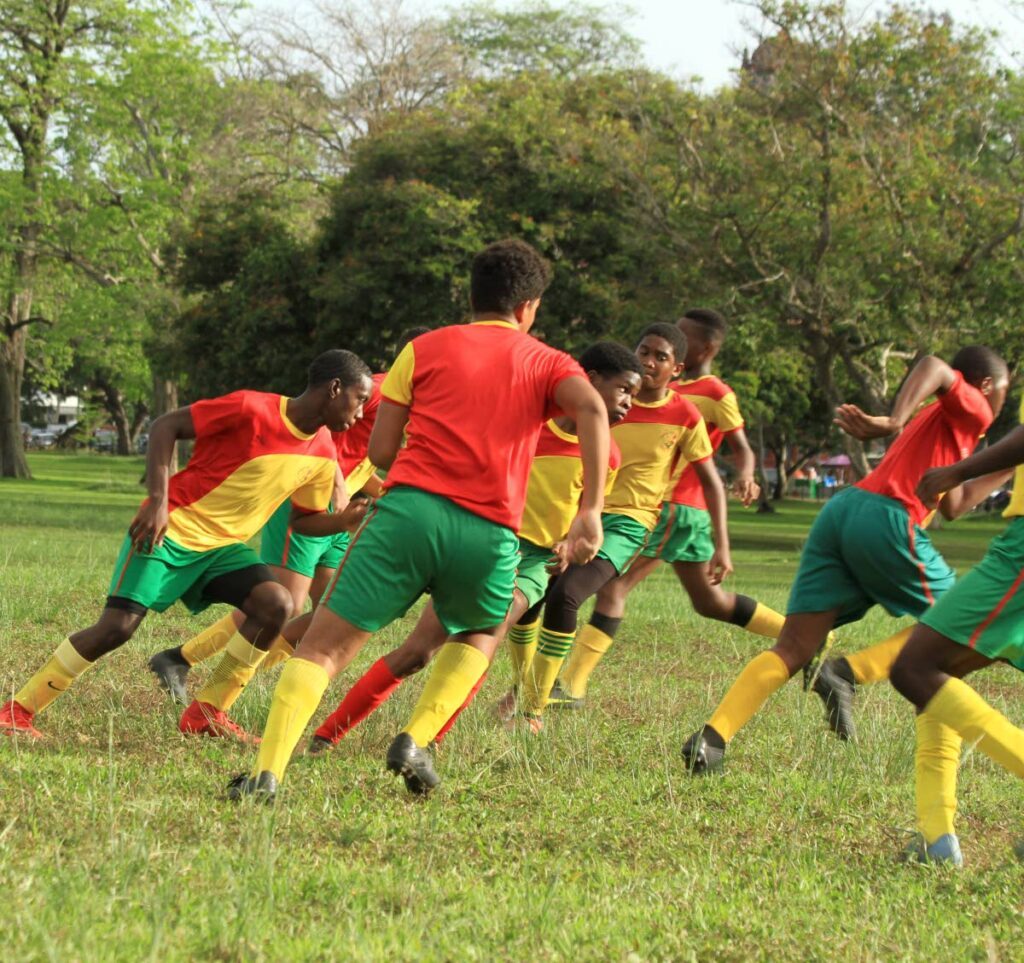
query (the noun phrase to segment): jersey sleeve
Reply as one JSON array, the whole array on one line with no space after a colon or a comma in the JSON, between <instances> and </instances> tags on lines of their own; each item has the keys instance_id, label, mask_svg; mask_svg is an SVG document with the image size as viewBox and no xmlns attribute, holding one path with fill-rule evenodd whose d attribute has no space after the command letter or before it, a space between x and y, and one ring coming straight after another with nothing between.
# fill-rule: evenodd
<instances>
[{"instance_id":1,"label":"jersey sleeve","mask_svg":"<svg viewBox=\"0 0 1024 963\"><path fill-rule=\"evenodd\" d=\"M408 407L412 404L413 392L413 380L415 368L415 355L413 343L409 342L401 351L380 386L380 396L382 400Z\"/></svg>"},{"instance_id":2,"label":"jersey sleeve","mask_svg":"<svg viewBox=\"0 0 1024 963\"><path fill-rule=\"evenodd\" d=\"M605 490L605 498L609 495L613 489L615 480L622 463L622 458L620 450L614 439L610 439L609 460Z\"/></svg>"},{"instance_id":3,"label":"jersey sleeve","mask_svg":"<svg viewBox=\"0 0 1024 963\"><path fill-rule=\"evenodd\" d=\"M715 403L713 423L724 435L744 427L744 421L734 392L730 391Z\"/></svg>"},{"instance_id":4,"label":"jersey sleeve","mask_svg":"<svg viewBox=\"0 0 1024 963\"><path fill-rule=\"evenodd\" d=\"M973 432L979 435L988 428L992 420L992 413L990 405L980 390L966 382L961 373L957 371L952 385L938 400L946 421L954 427Z\"/></svg>"},{"instance_id":5,"label":"jersey sleeve","mask_svg":"<svg viewBox=\"0 0 1024 963\"><path fill-rule=\"evenodd\" d=\"M313 513L326 511L331 502L334 491L336 474L338 470L337 462L324 460L322 464L306 482L291 495L292 505L304 512Z\"/></svg>"},{"instance_id":6,"label":"jersey sleeve","mask_svg":"<svg viewBox=\"0 0 1024 963\"><path fill-rule=\"evenodd\" d=\"M248 424L251 419L246 401L246 393L241 391L211 399L200 400L189 406L190 413L197 440L216 435L243 424Z\"/></svg>"},{"instance_id":7,"label":"jersey sleeve","mask_svg":"<svg viewBox=\"0 0 1024 963\"><path fill-rule=\"evenodd\" d=\"M546 362L542 369L545 385L545 392L547 400L547 411L545 415L549 418L556 417L562 413L555 399L555 393L558 387L564 380L575 376L586 378L586 374L578 363L569 355L556 349L548 348Z\"/></svg>"},{"instance_id":8,"label":"jersey sleeve","mask_svg":"<svg viewBox=\"0 0 1024 963\"><path fill-rule=\"evenodd\" d=\"M695 463L704 461L712 457L714 451L703 419L698 419L696 424L684 427L677 446L680 458L689 463Z\"/></svg>"}]
</instances>

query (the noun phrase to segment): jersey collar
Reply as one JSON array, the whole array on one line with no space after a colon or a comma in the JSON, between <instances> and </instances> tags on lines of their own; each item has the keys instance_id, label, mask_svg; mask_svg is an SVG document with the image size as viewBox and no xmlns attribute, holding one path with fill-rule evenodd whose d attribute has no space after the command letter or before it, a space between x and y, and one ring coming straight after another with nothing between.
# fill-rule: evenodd
<instances>
[{"instance_id":1,"label":"jersey collar","mask_svg":"<svg viewBox=\"0 0 1024 963\"><path fill-rule=\"evenodd\" d=\"M515 323L510 321L494 319L494 320L474 321L470 324L484 326L494 326L510 328L519 331L519 326Z\"/></svg>"},{"instance_id":2,"label":"jersey collar","mask_svg":"<svg viewBox=\"0 0 1024 963\"><path fill-rule=\"evenodd\" d=\"M288 398L282 395L280 398L280 413L282 420L289 431L297 438L301 440L308 440L313 438L315 434L308 434L301 431L288 417L286 413Z\"/></svg>"}]
</instances>

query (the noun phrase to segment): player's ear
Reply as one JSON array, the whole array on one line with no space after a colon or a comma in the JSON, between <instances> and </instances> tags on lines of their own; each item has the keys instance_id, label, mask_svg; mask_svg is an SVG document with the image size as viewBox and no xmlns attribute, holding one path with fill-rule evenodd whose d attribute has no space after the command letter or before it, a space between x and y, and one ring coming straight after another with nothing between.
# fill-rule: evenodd
<instances>
[{"instance_id":1,"label":"player's ear","mask_svg":"<svg viewBox=\"0 0 1024 963\"><path fill-rule=\"evenodd\" d=\"M993 378L990 376L985 376L981 381L978 388L984 396L989 396L993 392L995 385Z\"/></svg>"},{"instance_id":2,"label":"player's ear","mask_svg":"<svg viewBox=\"0 0 1024 963\"><path fill-rule=\"evenodd\" d=\"M329 398L333 399L339 397L345 390L340 378L334 378L329 384Z\"/></svg>"},{"instance_id":3,"label":"player's ear","mask_svg":"<svg viewBox=\"0 0 1024 963\"><path fill-rule=\"evenodd\" d=\"M673 369L673 379L677 378L681 376L684 370L684 362L677 362Z\"/></svg>"}]
</instances>

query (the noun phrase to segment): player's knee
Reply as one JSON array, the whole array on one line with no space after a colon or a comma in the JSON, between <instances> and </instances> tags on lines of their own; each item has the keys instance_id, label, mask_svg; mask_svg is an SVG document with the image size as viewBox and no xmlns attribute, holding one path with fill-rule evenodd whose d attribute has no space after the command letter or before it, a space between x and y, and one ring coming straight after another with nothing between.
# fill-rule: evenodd
<instances>
[{"instance_id":1,"label":"player's knee","mask_svg":"<svg viewBox=\"0 0 1024 963\"><path fill-rule=\"evenodd\" d=\"M286 588L276 583L267 582L257 586L250 595L251 614L264 626L277 634L291 617L294 610L293 598Z\"/></svg>"},{"instance_id":2,"label":"player's knee","mask_svg":"<svg viewBox=\"0 0 1024 963\"><path fill-rule=\"evenodd\" d=\"M732 616L732 607L725 604L725 600L710 593L696 593L691 599L695 612L702 617L723 621L729 621Z\"/></svg>"}]
</instances>

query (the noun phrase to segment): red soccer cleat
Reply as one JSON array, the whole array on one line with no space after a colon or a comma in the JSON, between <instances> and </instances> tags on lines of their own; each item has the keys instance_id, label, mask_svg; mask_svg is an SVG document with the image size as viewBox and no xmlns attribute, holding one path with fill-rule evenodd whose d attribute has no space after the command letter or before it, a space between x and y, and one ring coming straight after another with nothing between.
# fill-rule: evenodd
<instances>
[{"instance_id":1,"label":"red soccer cleat","mask_svg":"<svg viewBox=\"0 0 1024 963\"><path fill-rule=\"evenodd\" d=\"M10 735L25 735L35 739L42 739L44 734L34 727L32 723L34 714L12 699L0 708L0 732Z\"/></svg>"},{"instance_id":2,"label":"red soccer cleat","mask_svg":"<svg viewBox=\"0 0 1024 963\"><path fill-rule=\"evenodd\" d=\"M179 729L183 734L196 735L205 735L215 738L226 738L247 744L259 744L262 739L247 732L229 718L225 712L208 703L193 700L183 713L179 722Z\"/></svg>"}]
</instances>

